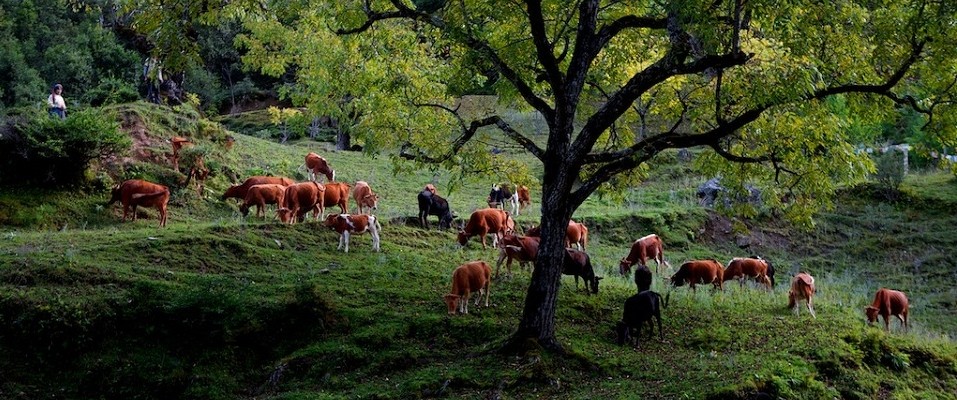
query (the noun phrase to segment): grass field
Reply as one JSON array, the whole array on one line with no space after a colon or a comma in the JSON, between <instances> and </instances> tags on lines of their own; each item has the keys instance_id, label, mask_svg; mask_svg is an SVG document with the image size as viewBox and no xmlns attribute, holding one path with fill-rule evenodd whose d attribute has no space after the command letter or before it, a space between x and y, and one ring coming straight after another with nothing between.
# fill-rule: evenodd
<instances>
[{"instance_id":1,"label":"grass field","mask_svg":"<svg viewBox=\"0 0 957 400\"><path fill-rule=\"evenodd\" d=\"M255 398L259 399L432 398L747 398L761 391L785 399L854 398L957 398L957 301L955 264L957 185L949 174L915 174L905 182L903 201L882 202L868 187L845 191L836 210L821 214L816 229L806 233L772 218L744 221L717 215L697 205L694 188L705 180L672 156L657 160L651 179L627 192L622 203L593 196L574 216L590 226L589 252L603 281L598 296L585 295L569 276L562 281L557 326L567 356L535 351L523 355L501 354L497 347L517 325L530 275L519 269L492 284L491 308L470 307L470 315L448 316L441 296L449 290L451 270L466 260L495 260L496 250L482 250L474 239L464 250L455 245L453 231L425 230L405 222L416 215L415 194L426 183L435 182L460 217L483 205L491 182L479 177L448 192L449 175L438 170L395 174L389 157L330 151L324 144L306 141L282 145L235 133L234 149L215 153L216 172L202 197L187 189L174 191L168 228L158 229L154 210L141 211L140 221L121 223L119 206L105 207L106 189L64 192L3 188L0 198L0 398ZM302 158L309 150L325 155L342 181L367 180L381 196L382 252L373 253L369 236L354 237L349 254L336 253L337 235L313 223L285 227L269 219L241 218L235 204L218 200L229 183L227 171L243 176L268 172L303 179ZM617 274L617 264L635 238L654 231L664 238L666 256L674 268L687 259L763 254L778 266L777 287L770 293L729 283L723 292L670 290L662 282L675 268L663 270L655 279L654 289L668 296L663 339L643 339L640 349L616 346L612 329L634 285ZM862 309L880 285L904 290L911 296L913 327L908 334L865 326ZM135 112L160 122L144 123L146 136L178 132L218 150L207 124L160 117L166 111L135 106ZM801 269L818 277L817 319L785 309L788 277ZM518 217L521 225L532 224L540 210L534 196L530 214ZM735 244L740 237L749 237L752 246L744 251ZM141 167L126 174L159 174ZM161 160L161 145L149 140Z\"/></svg>"}]
</instances>

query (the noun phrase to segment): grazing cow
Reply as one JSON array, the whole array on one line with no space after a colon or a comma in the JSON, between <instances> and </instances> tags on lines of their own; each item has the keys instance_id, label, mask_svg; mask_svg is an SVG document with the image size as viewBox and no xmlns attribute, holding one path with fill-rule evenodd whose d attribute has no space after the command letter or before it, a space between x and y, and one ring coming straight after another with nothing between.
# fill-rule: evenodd
<instances>
[{"instance_id":1,"label":"grazing cow","mask_svg":"<svg viewBox=\"0 0 957 400\"><path fill-rule=\"evenodd\" d=\"M639 239L634 242L628 255L620 261L620 272L623 276L627 276L630 272L631 266L635 264L646 265L647 259L653 259L656 263L656 268L655 273L658 273L658 269L663 262L670 269L670 264L664 260L662 240L655 234L650 234Z\"/></svg>"},{"instance_id":2,"label":"grazing cow","mask_svg":"<svg viewBox=\"0 0 957 400\"><path fill-rule=\"evenodd\" d=\"M473 261L461 265L454 270L452 277L452 288L450 293L445 295L444 299L447 305L449 314L453 315L458 311L459 313L468 314L468 301L472 292L478 292L479 294L475 301L475 305L478 306L484 291L485 297L485 307L489 306L491 271L490 267L485 261Z\"/></svg>"},{"instance_id":3,"label":"grazing cow","mask_svg":"<svg viewBox=\"0 0 957 400\"><path fill-rule=\"evenodd\" d=\"M513 260L517 260L523 268L529 263L533 263L536 260L540 239L536 237L520 236L512 234L506 234L499 243L500 255L496 264L495 277L498 278L501 264L507 257L507 263L508 275L511 276L511 265Z\"/></svg>"},{"instance_id":4,"label":"grazing cow","mask_svg":"<svg viewBox=\"0 0 957 400\"><path fill-rule=\"evenodd\" d=\"M570 247L575 244L578 248L578 249L583 251L586 250L588 230L584 224L570 220L566 232L565 246ZM536 226L528 229L526 232L527 236L540 237L540 226Z\"/></svg>"},{"instance_id":5,"label":"grazing cow","mask_svg":"<svg viewBox=\"0 0 957 400\"><path fill-rule=\"evenodd\" d=\"M486 241L486 235L490 233L494 234L493 241L493 246L497 246L498 240L505 234L510 216L505 210L490 208L477 210L472 213L468 222L458 233L457 239L460 245L465 246L471 236L480 236L484 250L487 248Z\"/></svg>"},{"instance_id":6,"label":"grazing cow","mask_svg":"<svg viewBox=\"0 0 957 400\"><path fill-rule=\"evenodd\" d=\"M378 195L373 192L367 182L363 181L357 181L355 186L352 192L352 196L357 205L359 215L363 213L363 207L367 208L371 211L377 211Z\"/></svg>"},{"instance_id":7,"label":"grazing cow","mask_svg":"<svg viewBox=\"0 0 957 400\"><path fill-rule=\"evenodd\" d=\"M788 308L793 310L796 316L800 314L800 308L796 302L803 300L806 304L806 306L812 317L816 318L816 314L813 307L813 296L816 291L814 284L814 277L806 273L802 272L792 278L790 289L788 293Z\"/></svg>"},{"instance_id":8,"label":"grazing cow","mask_svg":"<svg viewBox=\"0 0 957 400\"><path fill-rule=\"evenodd\" d=\"M165 186L142 180L128 180L123 182L112 190L111 199L105 206L111 205L119 200L123 206L123 221L126 221L128 214L132 207L132 221L137 220L136 210L137 206L154 207L159 211L160 217L160 227L165 227L167 220L167 205L170 195L169 189Z\"/></svg>"},{"instance_id":9,"label":"grazing cow","mask_svg":"<svg viewBox=\"0 0 957 400\"><path fill-rule=\"evenodd\" d=\"M248 215L249 208L254 205L257 207L256 217L265 217L265 206L268 204L276 204L278 209L283 205L286 186L278 184L261 184L250 187L248 191L244 202L240 207L240 212L244 217Z\"/></svg>"},{"instance_id":10,"label":"grazing cow","mask_svg":"<svg viewBox=\"0 0 957 400\"><path fill-rule=\"evenodd\" d=\"M287 187L284 196L283 206L277 210L277 214L282 222L291 224L303 221L306 214L313 209L313 218L318 220L318 215L324 213L324 206L323 201L325 188L324 185L314 181L292 184Z\"/></svg>"},{"instance_id":11,"label":"grazing cow","mask_svg":"<svg viewBox=\"0 0 957 400\"><path fill-rule=\"evenodd\" d=\"M696 293L696 284L714 284L714 290L720 289L723 290L723 270L722 266L717 260L711 259L705 260L697 260L689 261L681 265L679 269L671 278L671 282L674 287L682 286L685 282L689 283L692 290Z\"/></svg>"},{"instance_id":12,"label":"grazing cow","mask_svg":"<svg viewBox=\"0 0 957 400\"><path fill-rule=\"evenodd\" d=\"M350 191L350 185L342 182L329 182L324 185L325 189L323 197L323 207L330 207L336 205L340 208L340 213L344 214L348 214L348 202ZM324 214L319 217L324 219Z\"/></svg>"},{"instance_id":13,"label":"grazing cow","mask_svg":"<svg viewBox=\"0 0 957 400\"><path fill-rule=\"evenodd\" d=\"M228 198L236 198L244 200L250 187L261 184L279 184L285 186L289 186L295 184L295 182L289 178L265 176L254 176L245 180L242 184L232 186L225 191L221 198L224 202Z\"/></svg>"},{"instance_id":14,"label":"grazing cow","mask_svg":"<svg viewBox=\"0 0 957 400\"><path fill-rule=\"evenodd\" d=\"M750 278L765 285L769 291L772 290L775 284L774 277L774 270L773 266L769 261L759 258L732 258L724 272L723 280L728 281L734 279L738 279L741 287L743 287L746 278Z\"/></svg>"},{"instance_id":15,"label":"grazing cow","mask_svg":"<svg viewBox=\"0 0 957 400\"><path fill-rule=\"evenodd\" d=\"M380 238L379 233L381 228L375 216L362 214L357 215L343 214L330 214L322 224L336 231L340 236L339 244L336 250L342 250L344 245L344 252L348 253L349 247L350 234L360 234L369 232L372 238L374 251L380 251Z\"/></svg>"},{"instance_id":16,"label":"grazing cow","mask_svg":"<svg viewBox=\"0 0 957 400\"><path fill-rule=\"evenodd\" d=\"M647 320L649 327L649 338L653 337L655 319L658 324L659 338L663 341L663 334L661 324L660 309L664 306L661 296L657 293L649 290L645 290L638 293L625 300L622 320L618 322L616 328L619 345L634 341L633 346L637 347L642 326Z\"/></svg>"},{"instance_id":17,"label":"grazing cow","mask_svg":"<svg viewBox=\"0 0 957 400\"><path fill-rule=\"evenodd\" d=\"M563 269L562 273L566 275L572 275L575 277L576 289L578 288L578 278L581 277L585 283L585 288L587 293L590 285L591 293L596 294L598 293L599 280L604 279L596 276L588 254L582 251L570 248L566 248L566 254L563 263Z\"/></svg>"},{"instance_id":18,"label":"grazing cow","mask_svg":"<svg viewBox=\"0 0 957 400\"><path fill-rule=\"evenodd\" d=\"M428 215L434 215L439 217L439 225L440 229L445 229L450 228L454 215L450 210L449 205L447 200L434 193L434 187L430 191L428 187L418 194L419 218L421 225L427 229L429 228L428 219Z\"/></svg>"},{"instance_id":19,"label":"grazing cow","mask_svg":"<svg viewBox=\"0 0 957 400\"><path fill-rule=\"evenodd\" d=\"M519 204L519 208L515 215L519 215L520 212L530 205L530 196L528 187L520 184L517 188L517 195Z\"/></svg>"},{"instance_id":20,"label":"grazing cow","mask_svg":"<svg viewBox=\"0 0 957 400\"><path fill-rule=\"evenodd\" d=\"M311 152L305 156L305 162L311 181L316 181L319 174L324 175L330 182L335 180L335 172L324 158L313 152Z\"/></svg>"},{"instance_id":21,"label":"grazing cow","mask_svg":"<svg viewBox=\"0 0 957 400\"><path fill-rule=\"evenodd\" d=\"M653 275L648 267L644 265L638 265L635 270L635 274L634 279L638 293L646 290L650 290L653 278Z\"/></svg>"},{"instance_id":22,"label":"grazing cow","mask_svg":"<svg viewBox=\"0 0 957 400\"><path fill-rule=\"evenodd\" d=\"M511 213L516 213L518 209L518 200L517 193L513 194L509 189L508 185L494 185L487 200L489 208L497 208L501 207L504 211L506 201L510 203L511 209Z\"/></svg>"},{"instance_id":23,"label":"grazing cow","mask_svg":"<svg viewBox=\"0 0 957 400\"><path fill-rule=\"evenodd\" d=\"M869 324L873 324L877 319L878 315L884 318L885 326L885 330L889 330L889 318L894 315L899 319L901 326L905 331L909 328L908 321L908 317L909 305L907 296L902 292L885 288L881 288L876 293L873 301L871 305L865 308L865 311Z\"/></svg>"},{"instance_id":24,"label":"grazing cow","mask_svg":"<svg viewBox=\"0 0 957 400\"><path fill-rule=\"evenodd\" d=\"M170 140L172 147L172 166L175 171L179 171L178 165L179 157L179 151L184 147L188 145L192 145L192 142L187 138L182 137L178 136L173 136Z\"/></svg>"}]
</instances>

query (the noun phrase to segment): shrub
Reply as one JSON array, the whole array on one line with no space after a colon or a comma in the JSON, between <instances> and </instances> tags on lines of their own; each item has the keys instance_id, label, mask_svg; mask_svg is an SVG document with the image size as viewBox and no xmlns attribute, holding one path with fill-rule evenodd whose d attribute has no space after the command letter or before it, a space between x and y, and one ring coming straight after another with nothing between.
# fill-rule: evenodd
<instances>
[{"instance_id":1,"label":"shrub","mask_svg":"<svg viewBox=\"0 0 957 400\"><path fill-rule=\"evenodd\" d=\"M98 109L86 109L71 113L65 120L50 117L44 112L37 110L27 114L11 117L0 130L0 184L29 184L51 186L69 186L84 183L87 170L91 162L99 157L128 149L131 144L130 138L120 132L115 117L103 114Z\"/></svg>"},{"instance_id":2,"label":"shrub","mask_svg":"<svg viewBox=\"0 0 957 400\"><path fill-rule=\"evenodd\" d=\"M874 175L878 185L888 199L892 200L896 198L899 193L899 189L903 181L905 173L903 159L903 154L899 151L888 151L875 156L876 171Z\"/></svg>"},{"instance_id":3,"label":"shrub","mask_svg":"<svg viewBox=\"0 0 957 400\"><path fill-rule=\"evenodd\" d=\"M97 106L133 102L139 99L139 95L136 89L132 83L120 79L112 78L108 78L103 80L93 88L88 91L84 96L85 100L93 106Z\"/></svg>"}]
</instances>

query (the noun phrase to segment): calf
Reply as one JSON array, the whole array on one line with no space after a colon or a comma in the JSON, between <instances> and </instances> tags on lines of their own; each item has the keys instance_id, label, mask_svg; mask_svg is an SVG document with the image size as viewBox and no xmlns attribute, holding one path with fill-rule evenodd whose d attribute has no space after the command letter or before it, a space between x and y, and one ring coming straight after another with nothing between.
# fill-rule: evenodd
<instances>
[{"instance_id":1,"label":"calf","mask_svg":"<svg viewBox=\"0 0 957 400\"><path fill-rule=\"evenodd\" d=\"M325 189L324 185L314 181L295 184L285 188L283 207L277 209L277 214L282 222L290 224L303 221L307 213L312 209L314 219L318 219L318 215L324 213L323 197Z\"/></svg>"},{"instance_id":2,"label":"calf","mask_svg":"<svg viewBox=\"0 0 957 400\"><path fill-rule=\"evenodd\" d=\"M648 258L653 259L656 263L656 268L655 273L658 273L659 266L663 263L670 268L670 264L663 259L663 247L662 240L655 234L650 234L639 239L634 242L628 255L620 261L620 272L623 276L627 276L630 272L631 266L635 264L646 265Z\"/></svg>"},{"instance_id":3,"label":"calf","mask_svg":"<svg viewBox=\"0 0 957 400\"><path fill-rule=\"evenodd\" d=\"M537 257L540 238L535 237L521 236L510 234L506 234L500 242L500 255L496 265L495 277L498 278L501 264L507 258L508 275L511 276L511 264L513 260L517 260L523 268L529 263L534 263Z\"/></svg>"},{"instance_id":4,"label":"calf","mask_svg":"<svg viewBox=\"0 0 957 400\"><path fill-rule=\"evenodd\" d=\"M289 178L265 176L254 176L245 180L242 184L229 187L222 196L221 199L225 201L228 198L236 198L244 200L250 187L261 184L279 184L285 186L289 186L295 184L295 182Z\"/></svg>"},{"instance_id":5,"label":"calf","mask_svg":"<svg viewBox=\"0 0 957 400\"><path fill-rule=\"evenodd\" d=\"M705 260L695 260L687 262L681 265L679 269L671 278L671 282L674 287L682 286L686 282L690 284L691 289L696 293L696 284L713 284L714 290L723 289L723 270L722 266L717 260L711 259Z\"/></svg>"},{"instance_id":6,"label":"calf","mask_svg":"<svg viewBox=\"0 0 957 400\"><path fill-rule=\"evenodd\" d=\"M447 200L434 193L434 186L430 191L428 187L418 194L419 218L421 225L427 229L429 228L428 219L428 215L434 215L439 217L439 225L440 229L445 229L450 228L454 215L450 210Z\"/></svg>"},{"instance_id":7,"label":"calf","mask_svg":"<svg viewBox=\"0 0 957 400\"><path fill-rule=\"evenodd\" d=\"M371 189L367 182L363 181L357 181L352 193L352 197L357 205L359 215L363 213L363 206L371 211L376 211L377 209L378 196Z\"/></svg>"},{"instance_id":8,"label":"calf","mask_svg":"<svg viewBox=\"0 0 957 400\"><path fill-rule=\"evenodd\" d=\"M245 198L244 202L240 207L240 212L244 217L248 215L249 208L254 205L257 207L256 217L265 217L265 206L268 204L276 204L277 208L282 207L285 193L286 186L278 184L261 184L250 187Z\"/></svg>"},{"instance_id":9,"label":"calf","mask_svg":"<svg viewBox=\"0 0 957 400\"><path fill-rule=\"evenodd\" d=\"M622 345L628 342L634 341L634 346L637 347L641 329L647 320L649 327L649 338L653 337L655 319L657 321L659 334L659 338L663 341L663 334L661 324L660 310L663 304L661 296L657 293L649 290L645 290L625 300L622 320L617 323L616 329L618 338L617 343Z\"/></svg>"},{"instance_id":10,"label":"calf","mask_svg":"<svg viewBox=\"0 0 957 400\"><path fill-rule=\"evenodd\" d=\"M316 181L319 174L323 174L330 182L335 180L335 172L324 158L313 152L309 152L305 157L305 162L311 181Z\"/></svg>"},{"instance_id":11,"label":"calf","mask_svg":"<svg viewBox=\"0 0 957 400\"><path fill-rule=\"evenodd\" d=\"M570 220L566 232L565 246L570 247L575 244L578 248L578 249L584 251L587 244L587 238L588 230L586 226L582 223L575 222L574 220ZM530 227L526 232L527 236L540 237L540 226Z\"/></svg>"},{"instance_id":12,"label":"calf","mask_svg":"<svg viewBox=\"0 0 957 400\"><path fill-rule=\"evenodd\" d=\"M760 283L764 284L769 291L773 289L775 283L774 278L774 269L772 264L766 260L758 258L732 258L724 272L723 281L738 279L741 287L743 287L745 279L750 278L755 280Z\"/></svg>"},{"instance_id":13,"label":"calf","mask_svg":"<svg viewBox=\"0 0 957 400\"><path fill-rule=\"evenodd\" d=\"M802 272L792 278L790 288L788 294L788 308L792 309L796 316L800 314L800 308L796 302L803 300L806 304L806 306L813 318L817 318L813 306L813 296L816 291L813 276Z\"/></svg>"},{"instance_id":14,"label":"calf","mask_svg":"<svg viewBox=\"0 0 957 400\"><path fill-rule=\"evenodd\" d=\"M604 279L596 276L588 254L584 252L570 248L566 248L566 254L563 263L563 269L562 273L566 275L574 275L577 289L578 287L578 278L581 277L585 284L586 293L590 285L591 293L596 294L598 293L599 280Z\"/></svg>"},{"instance_id":15,"label":"calf","mask_svg":"<svg viewBox=\"0 0 957 400\"><path fill-rule=\"evenodd\" d=\"M528 187L520 184L517 188L517 195L519 204L519 208L515 215L520 215L518 214L530 205L530 196Z\"/></svg>"},{"instance_id":16,"label":"calf","mask_svg":"<svg viewBox=\"0 0 957 400\"><path fill-rule=\"evenodd\" d=\"M489 307L490 286L491 270L488 264L483 261L473 261L461 265L454 270L452 277L452 286L451 293L445 295L444 299L447 305L449 314L453 315L458 311L459 313L468 314L468 301L472 292L478 292L479 294L475 301L475 305L478 306L483 291L485 295L485 306Z\"/></svg>"},{"instance_id":17,"label":"calf","mask_svg":"<svg viewBox=\"0 0 957 400\"><path fill-rule=\"evenodd\" d=\"M505 234L509 223L510 216L505 210L491 208L477 210L472 213L468 222L458 233L457 239L460 245L465 246L471 236L480 236L484 250L487 248L486 239L486 235L490 233L494 234L493 241L493 246L497 247L498 239Z\"/></svg>"},{"instance_id":18,"label":"calf","mask_svg":"<svg viewBox=\"0 0 957 400\"><path fill-rule=\"evenodd\" d=\"M899 319L901 326L905 331L909 328L908 323L908 318L909 304L907 296L902 292L885 288L881 288L876 293L873 301L871 305L865 308L865 311L869 324L873 324L877 319L878 315L884 318L885 326L885 330L889 330L889 318L894 315Z\"/></svg>"},{"instance_id":19,"label":"calf","mask_svg":"<svg viewBox=\"0 0 957 400\"><path fill-rule=\"evenodd\" d=\"M111 205L119 200L123 206L123 220L125 222L131 208L132 210L132 219L134 222L137 218L136 211L136 206L154 207L159 211L160 217L160 227L165 227L167 220L167 205L170 195L170 191L166 186L157 184L142 180L127 180L112 189L111 195L111 199L105 206Z\"/></svg>"},{"instance_id":20,"label":"calf","mask_svg":"<svg viewBox=\"0 0 957 400\"><path fill-rule=\"evenodd\" d=\"M350 185L342 182L329 182L324 185L325 189L323 197L323 207L330 207L336 205L340 208L340 213L344 214L348 214L348 202L350 190ZM324 219L324 214L319 217Z\"/></svg>"},{"instance_id":21,"label":"calf","mask_svg":"<svg viewBox=\"0 0 957 400\"><path fill-rule=\"evenodd\" d=\"M336 250L342 250L344 245L344 252L348 253L349 247L350 234L361 234L369 231L372 238L374 251L380 251L380 238L379 233L381 228L375 216L362 214L358 215L342 214L330 214L323 223L326 226L340 234L339 244Z\"/></svg>"}]
</instances>

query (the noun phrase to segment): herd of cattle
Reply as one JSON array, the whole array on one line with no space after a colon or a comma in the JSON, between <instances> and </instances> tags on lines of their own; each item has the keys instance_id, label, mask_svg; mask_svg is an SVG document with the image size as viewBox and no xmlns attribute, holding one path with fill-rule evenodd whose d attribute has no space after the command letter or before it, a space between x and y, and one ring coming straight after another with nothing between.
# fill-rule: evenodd
<instances>
[{"instance_id":1,"label":"herd of cattle","mask_svg":"<svg viewBox=\"0 0 957 400\"><path fill-rule=\"evenodd\" d=\"M372 238L373 250L380 251L380 223L372 212L378 209L378 197L366 182L358 181L354 186L334 181L335 172L324 158L310 152L304 160L311 180L298 183L283 177L255 176L227 189L221 199L236 198L242 200L240 211L245 217L254 205L258 216L265 216L265 205L275 204L280 222L293 224L304 221L310 210L314 220L323 219L323 225L339 233L339 249L348 252L350 235L368 232ZM523 268L536 261L541 233L537 227L526 228L525 235L518 235L512 215L518 215L530 204L528 187L518 186L513 194L506 185L494 185L488 197L489 208L475 210L458 232L457 242L464 246L472 236L478 236L486 249L486 235L493 234L493 246L500 252L495 269L495 278L504 262L510 277L512 261L518 261ZM660 308L666 305L659 294L650 290L653 275L646 262L655 261L655 275L661 266L670 267L663 254L663 242L659 236L652 233L633 242L628 255L619 261L620 275L629 276L633 267L638 293L625 300L623 316L616 328L619 343L635 342L644 323L648 322L652 336L655 319L661 336ZM733 258L725 267L715 259L694 260L683 263L669 279L673 288L688 284L693 292L699 284L712 284L714 290L723 290L723 282L737 279L742 287L747 279L754 280L770 291L775 287L774 266L764 258ZM444 296L449 314L468 313L468 303L472 293L478 293L475 304L484 296L487 308L492 271L489 264L481 260L464 263L452 272L452 291ZM123 221L132 210L132 219L136 220L136 207L155 207L160 215L160 227L166 226L169 189L165 186L141 180L127 180L114 188L108 205L120 201L123 206ZM580 222L570 221L566 233L566 253L562 267L563 274L574 276L577 289L579 277L584 280L586 292L598 294L599 281L586 251L588 228ZM889 318L896 315L904 329L908 328L908 300L904 293L883 288L876 293L873 303L864 310L870 324L880 316L884 318L885 329L889 329ZM440 228L450 228L454 217L447 200L438 195L435 186L429 183L418 193L419 223L428 230L428 216L438 216ZM799 314L799 302L803 302L812 316L816 317L812 300L815 293L814 277L802 271L792 278L788 298L788 308ZM356 214L349 214L348 201L350 197L356 202ZM340 212L325 216L325 208L337 206ZM317 181L320 174L329 180L324 184ZM510 205L511 213L504 209Z\"/></svg>"}]
</instances>

